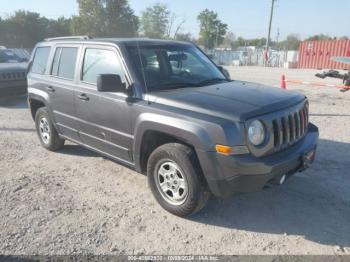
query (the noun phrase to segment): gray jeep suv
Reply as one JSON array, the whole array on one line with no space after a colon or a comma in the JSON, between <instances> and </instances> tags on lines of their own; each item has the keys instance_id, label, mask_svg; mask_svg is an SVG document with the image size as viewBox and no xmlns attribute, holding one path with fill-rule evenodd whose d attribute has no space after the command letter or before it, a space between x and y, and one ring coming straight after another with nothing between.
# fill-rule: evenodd
<instances>
[{"instance_id":1,"label":"gray jeep suv","mask_svg":"<svg viewBox=\"0 0 350 262\"><path fill-rule=\"evenodd\" d=\"M231 80L201 50L192 44L183 42L143 39L72 39L58 38L45 41L37 44L31 58L28 79L28 97L30 108L42 146L53 151L63 147L65 140L72 141L117 161L139 172L147 175L150 189L161 206L175 215L186 216L194 213L203 207L211 194L224 197L234 193L257 191L270 184L280 184L293 174L308 167L314 159L318 136L318 128L309 122L307 99L303 95L251 83Z\"/></svg>"},{"instance_id":2,"label":"gray jeep suv","mask_svg":"<svg viewBox=\"0 0 350 262\"><path fill-rule=\"evenodd\" d=\"M0 96L7 95L22 94L26 93L27 89L26 74L27 66L26 59L19 57L13 50L4 48L0 46Z\"/></svg>"}]
</instances>

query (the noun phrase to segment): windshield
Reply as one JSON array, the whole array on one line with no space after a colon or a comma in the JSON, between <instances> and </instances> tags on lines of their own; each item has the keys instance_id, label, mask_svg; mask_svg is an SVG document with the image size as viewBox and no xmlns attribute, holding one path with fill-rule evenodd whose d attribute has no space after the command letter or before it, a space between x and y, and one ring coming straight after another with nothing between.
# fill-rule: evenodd
<instances>
[{"instance_id":1,"label":"windshield","mask_svg":"<svg viewBox=\"0 0 350 262\"><path fill-rule=\"evenodd\" d=\"M198 49L194 46L181 44L147 45L141 45L140 46L134 45L126 46L137 73L140 80L145 80L148 92L158 91L172 89L207 85L219 82L228 81L218 68Z\"/></svg>"},{"instance_id":2,"label":"windshield","mask_svg":"<svg viewBox=\"0 0 350 262\"><path fill-rule=\"evenodd\" d=\"M9 50L0 50L0 63L17 63L21 62L21 58L14 53L13 51Z\"/></svg>"}]
</instances>

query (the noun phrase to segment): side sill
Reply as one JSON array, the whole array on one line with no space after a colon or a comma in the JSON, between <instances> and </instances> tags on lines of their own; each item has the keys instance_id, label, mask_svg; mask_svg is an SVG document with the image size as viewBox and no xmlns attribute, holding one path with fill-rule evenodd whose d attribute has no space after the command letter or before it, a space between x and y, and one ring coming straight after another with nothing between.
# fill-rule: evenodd
<instances>
[{"instance_id":1,"label":"side sill","mask_svg":"<svg viewBox=\"0 0 350 262\"><path fill-rule=\"evenodd\" d=\"M135 163L130 162L123 159L119 158L107 153L93 147L92 147L80 142L73 139L60 134L59 136L64 139L68 140L86 148L102 155L113 160L125 165L135 170Z\"/></svg>"}]
</instances>

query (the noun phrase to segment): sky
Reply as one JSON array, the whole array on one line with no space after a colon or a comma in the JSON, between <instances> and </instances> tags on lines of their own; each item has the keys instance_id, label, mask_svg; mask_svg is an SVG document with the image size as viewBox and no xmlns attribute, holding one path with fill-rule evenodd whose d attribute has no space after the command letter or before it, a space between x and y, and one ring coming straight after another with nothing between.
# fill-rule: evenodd
<instances>
[{"instance_id":1,"label":"sky","mask_svg":"<svg viewBox=\"0 0 350 262\"><path fill-rule=\"evenodd\" d=\"M185 19L186 21L182 29L183 34L188 32L197 37L199 30L199 26L196 18L199 13L206 8L217 12L219 17L224 23L228 24L228 29L236 35L246 38L266 37L267 34L271 3L272 0L129 0L130 5L138 16L146 7L158 2L167 4L169 9L178 16L178 20ZM283 40L287 35L292 33L297 34L302 38L321 33L327 34L331 36L346 36L350 37L350 21L349 16L350 4L350 0L276 0L272 26L271 39L276 40L279 31L279 40ZM21 9L38 12L42 15L52 19L61 16L69 17L78 13L78 6L75 0L61 0L57 1L39 0L0 0L0 16L5 17L11 14L16 10Z\"/></svg>"}]
</instances>

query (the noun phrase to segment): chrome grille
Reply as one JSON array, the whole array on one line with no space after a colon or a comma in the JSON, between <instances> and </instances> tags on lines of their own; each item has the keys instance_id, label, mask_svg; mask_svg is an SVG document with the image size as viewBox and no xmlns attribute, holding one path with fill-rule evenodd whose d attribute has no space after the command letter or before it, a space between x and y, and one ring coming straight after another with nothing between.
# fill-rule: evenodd
<instances>
[{"instance_id":1,"label":"chrome grille","mask_svg":"<svg viewBox=\"0 0 350 262\"><path fill-rule=\"evenodd\" d=\"M274 150L277 151L294 144L302 138L303 138L307 131L309 120L308 113L309 115L308 108L308 102L303 107L295 112L292 112L288 114L278 118L272 120L273 133L274 143Z\"/></svg>"},{"instance_id":2,"label":"chrome grille","mask_svg":"<svg viewBox=\"0 0 350 262\"><path fill-rule=\"evenodd\" d=\"M0 81L10 81L21 80L25 80L26 78L26 73L24 71L20 71L18 72L7 72L1 73L0 71Z\"/></svg>"}]
</instances>

